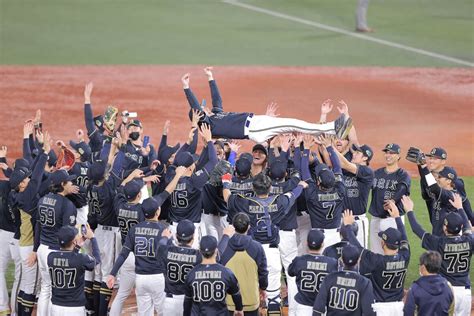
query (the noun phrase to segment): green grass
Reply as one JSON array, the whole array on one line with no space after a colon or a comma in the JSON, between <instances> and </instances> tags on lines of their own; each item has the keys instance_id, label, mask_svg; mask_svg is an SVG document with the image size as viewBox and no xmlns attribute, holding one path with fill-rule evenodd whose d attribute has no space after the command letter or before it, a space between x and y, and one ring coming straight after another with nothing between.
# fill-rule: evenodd
<instances>
[{"instance_id":1,"label":"green grass","mask_svg":"<svg viewBox=\"0 0 474 316\"><path fill-rule=\"evenodd\" d=\"M159 1L147 0L74 0L0 0L0 64L209 64L220 65L224 64L281 65L330 65L431 66L452 67L458 65L437 59L373 43L235 7L218 1L164 0ZM474 62L474 35L473 2L469 0L393 0L389 1L372 0L369 9L369 24L377 30L372 36ZM245 2L280 12L352 31L354 27L354 14L356 1L338 0L242 0Z\"/></svg>"},{"instance_id":2,"label":"green grass","mask_svg":"<svg viewBox=\"0 0 474 316\"><path fill-rule=\"evenodd\" d=\"M421 241L417 236L413 234L411 228L407 219L405 220L406 228L411 249L411 258L405 284L405 288L409 288L413 281L419 278L418 267L418 260L420 256L425 250L421 248ZM418 179L412 179L411 196L415 204L415 212L417 220L427 232L431 232L431 226L429 222L429 219L425 204L421 197L420 188ZM463 177L465 183L467 195L472 202L474 195L474 177ZM12 263L9 267L7 274L7 279L8 289L11 289L13 281L13 267ZM472 262L470 271L471 285L474 281L474 262Z\"/></svg>"}]
</instances>

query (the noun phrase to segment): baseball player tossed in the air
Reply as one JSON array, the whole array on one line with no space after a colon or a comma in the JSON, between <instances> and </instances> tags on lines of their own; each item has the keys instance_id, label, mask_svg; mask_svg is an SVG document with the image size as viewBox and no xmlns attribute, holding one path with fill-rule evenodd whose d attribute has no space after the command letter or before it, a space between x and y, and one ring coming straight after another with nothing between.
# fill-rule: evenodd
<instances>
[{"instance_id":1,"label":"baseball player tossed in the air","mask_svg":"<svg viewBox=\"0 0 474 316\"><path fill-rule=\"evenodd\" d=\"M304 255L296 257L292 262L288 269L288 273L292 276L296 277L296 283L298 288L298 292L295 297L296 315L301 316L312 315L313 311L313 306L321 285L325 277L330 273L338 271L338 263L336 259L321 255L321 251L324 241L324 234L321 230L313 229L309 231L307 238L308 253Z\"/></svg>"},{"instance_id":2,"label":"baseball player tossed in the air","mask_svg":"<svg viewBox=\"0 0 474 316\"><path fill-rule=\"evenodd\" d=\"M348 210L344 211L343 225L343 234L350 242L361 250L359 271L363 275L367 276L372 282L374 290L374 295L376 303L373 304L373 308L377 315L392 315L394 316L403 315L403 306L404 284L410 258L410 249L404 225L402 223L398 209L394 203L390 202L388 211L395 220L397 225L397 229L391 227L379 233L381 240L381 246L384 252L383 256L361 247L350 226L355 222L353 214Z\"/></svg>"},{"instance_id":3,"label":"baseball player tossed in the air","mask_svg":"<svg viewBox=\"0 0 474 316\"><path fill-rule=\"evenodd\" d=\"M86 271L91 271L100 261L100 256L98 246L89 224L81 226L81 234L76 227L67 225L60 228L57 234L57 238L59 242L60 250L51 252L47 258L47 263L50 276L52 292L51 303L52 301L51 310L48 315L55 316L81 316L85 315L85 309L86 299L84 289L85 281L84 276ZM85 240L90 240L93 257L79 252Z\"/></svg>"},{"instance_id":4,"label":"baseball player tossed in the air","mask_svg":"<svg viewBox=\"0 0 474 316\"><path fill-rule=\"evenodd\" d=\"M400 154L401 150L398 144L391 143L386 145L384 149L385 167L380 168L375 171L372 189L372 197L369 212L372 216L370 223L370 246L372 251L376 253L383 254L380 241L379 232L385 230L390 227L396 228L395 220L391 218L388 212L389 204L389 200L394 201L400 211L404 214L400 198L404 195L409 195L411 180L409 174L403 169L399 167Z\"/></svg>"},{"instance_id":5,"label":"baseball player tossed in the air","mask_svg":"<svg viewBox=\"0 0 474 316\"><path fill-rule=\"evenodd\" d=\"M231 174L224 175L222 179L224 188L223 191L224 199L228 204L230 218L233 218L233 214L243 212L250 216L251 224L251 228L249 233L254 239L262 244L266 254L269 273L269 280L267 290L267 305L270 314L276 315L280 315L280 301L281 271L282 269L280 252L278 247L280 242L279 231L279 226L282 220L291 209L297 198L308 185L305 181L300 181L296 187L290 192L277 195L270 195L271 183L271 179L262 173L253 178L253 189L256 196L252 198L239 195L231 194L229 188L231 180Z\"/></svg>"},{"instance_id":6,"label":"baseball player tossed in the air","mask_svg":"<svg viewBox=\"0 0 474 316\"><path fill-rule=\"evenodd\" d=\"M343 179L347 192L344 201L344 208L353 210L353 212L359 229L356 235L359 242L364 248L368 248L369 224L366 214L369 195L373 182L374 174L373 170L368 166L373 156L373 150L367 145L359 145L352 144L352 158L349 162L338 150L334 151L339 158L343 171Z\"/></svg>"},{"instance_id":7,"label":"baseball player tossed in the air","mask_svg":"<svg viewBox=\"0 0 474 316\"><path fill-rule=\"evenodd\" d=\"M46 316L50 315L51 291L51 281L47 261L49 253L59 249L57 238L57 234L60 228L65 225L76 226L77 209L67 196L71 194L78 193L79 188L71 182L77 177L69 175L65 170L58 170L51 174L50 179L51 184L50 189L50 193L41 198L38 203L37 217L37 227L35 234L39 234L39 246L37 252L38 262L41 278L41 289L38 300L37 315Z\"/></svg>"},{"instance_id":8,"label":"baseball player tossed in the air","mask_svg":"<svg viewBox=\"0 0 474 316\"><path fill-rule=\"evenodd\" d=\"M213 136L219 138L242 139L249 139L259 143L263 142L272 137L282 133L297 132L318 135L322 133L334 134L341 138L345 138L349 132L352 125L352 121L350 117L342 115L335 121L322 124L316 124L296 119L276 117L274 112L270 111L269 115L255 115L254 113L224 112L221 102L213 103L213 108L209 111L201 106L191 90L189 84L190 78L190 74L185 74L182 78L183 88L191 109L196 109L206 114L201 121L210 124ZM217 85L212 76L208 76L212 96L218 93ZM207 67L206 73L211 72L211 68Z\"/></svg>"},{"instance_id":9,"label":"baseball player tossed in the air","mask_svg":"<svg viewBox=\"0 0 474 316\"><path fill-rule=\"evenodd\" d=\"M342 270L328 274L324 279L321 285L313 307L313 315L317 316L321 315L332 316L370 316L375 315L371 306L374 300L373 288L370 280L357 272L357 265L359 261L360 250L351 245L343 247L341 258L344 266Z\"/></svg>"},{"instance_id":10,"label":"baseball player tossed in the air","mask_svg":"<svg viewBox=\"0 0 474 316\"><path fill-rule=\"evenodd\" d=\"M231 295L235 306L234 316L243 316L243 309L242 298L237 279L231 270L216 262L218 244L216 239L211 236L203 236L200 242L200 251L202 255L202 262L194 267L187 275L185 284L186 284L183 316L214 315L229 315L226 302L226 296Z\"/></svg>"},{"instance_id":11,"label":"baseball player tossed in the air","mask_svg":"<svg viewBox=\"0 0 474 316\"><path fill-rule=\"evenodd\" d=\"M309 150L312 146L314 142L314 137L310 135L305 135L303 144L305 148L301 162L301 169L302 179L308 180L308 187L304 192L312 226L312 228L323 229L325 234L325 248L340 241L339 229L341 220L341 216L344 206L344 197L346 194L346 189L342 181L342 172L337 155L335 153L329 138L320 136L319 139L329 152L331 161L334 169L330 170L326 165L321 164L316 167L316 181L312 179L309 169Z\"/></svg>"},{"instance_id":12,"label":"baseball player tossed in the air","mask_svg":"<svg viewBox=\"0 0 474 316\"><path fill-rule=\"evenodd\" d=\"M452 315L454 311L454 296L452 288L448 281L439 274L442 263L441 255L436 251L427 251L420 256L419 265L419 272L421 276L418 280L414 281L407 294L404 309L404 316L425 315Z\"/></svg>"},{"instance_id":13,"label":"baseball player tossed in the air","mask_svg":"<svg viewBox=\"0 0 474 316\"><path fill-rule=\"evenodd\" d=\"M463 224L466 220L466 216L462 208L462 199L457 193L451 202L458 212L450 212L445 218L443 228L444 235L438 236L428 233L417 223L413 210L415 205L409 197L403 197L403 203L406 211L413 231L422 241L422 247L427 250L438 251L441 255L442 261L440 273L452 286L454 294L454 300L455 308L454 315L469 315L471 308L471 283L469 274L471 263L471 259L474 247L474 236L471 232L465 231L461 236L460 234L463 230Z\"/></svg>"}]
</instances>

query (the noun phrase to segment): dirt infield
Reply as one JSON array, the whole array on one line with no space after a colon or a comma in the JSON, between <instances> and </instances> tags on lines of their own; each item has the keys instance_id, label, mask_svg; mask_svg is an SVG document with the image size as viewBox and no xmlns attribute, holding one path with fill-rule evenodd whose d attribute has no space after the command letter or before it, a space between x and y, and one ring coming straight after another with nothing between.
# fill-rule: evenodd
<instances>
[{"instance_id":1,"label":"dirt infield","mask_svg":"<svg viewBox=\"0 0 474 316\"><path fill-rule=\"evenodd\" d=\"M404 151L411 145L418 145L425 151L436 145L444 147L448 151L449 163L463 175L473 175L474 137L473 118L474 72L468 69L354 68L304 67L227 67L216 67L214 72L220 88L226 110L264 113L267 104L271 101L279 103L281 116L294 117L311 121L318 121L320 104L325 98L344 99L348 104L355 123L360 141L371 145L375 151L374 166L380 165L382 157L379 151L387 142L398 142ZM199 98L206 98L210 104L210 96L205 77L200 66L20 66L1 66L0 71L0 98L2 102L2 123L0 127L0 144L8 145L10 158L21 156L22 121L33 116L37 107L43 110L45 128L50 131L54 139L72 140L76 128L84 128L83 111L83 85L88 81L93 81L95 86L92 98L94 113L98 114L109 104L118 105L120 109L136 110L145 126L145 133L151 136L152 143L158 144L165 118L172 121L170 142L185 140L188 130L188 106L181 88L180 77L184 72L191 72L191 86ZM414 171L413 165L403 161L402 166ZM336 117L337 110L330 117Z\"/></svg>"}]
</instances>

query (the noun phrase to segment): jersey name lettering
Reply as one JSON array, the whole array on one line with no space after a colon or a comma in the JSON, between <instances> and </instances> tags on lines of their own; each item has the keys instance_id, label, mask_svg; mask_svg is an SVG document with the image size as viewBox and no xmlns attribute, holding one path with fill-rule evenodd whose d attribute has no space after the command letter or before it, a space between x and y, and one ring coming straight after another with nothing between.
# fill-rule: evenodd
<instances>
[{"instance_id":1,"label":"jersey name lettering","mask_svg":"<svg viewBox=\"0 0 474 316\"><path fill-rule=\"evenodd\" d=\"M469 243L460 243L458 244L445 244L444 251L447 252L457 252L461 251L470 250L470 246Z\"/></svg>"},{"instance_id":2,"label":"jersey name lettering","mask_svg":"<svg viewBox=\"0 0 474 316\"><path fill-rule=\"evenodd\" d=\"M356 285L356 280L354 279L349 278L337 277L337 285L345 286L350 287L355 287Z\"/></svg>"},{"instance_id":3,"label":"jersey name lettering","mask_svg":"<svg viewBox=\"0 0 474 316\"><path fill-rule=\"evenodd\" d=\"M323 262L316 262L308 261L307 264L307 269L323 271L327 271L327 263Z\"/></svg>"},{"instance_id":4,"label":"jersey name lettering","mask_svg":"<svg viewBox=\"0 0 474 316\"><path fill-rule=\"evenodd\" d=\"M46 197L44 197L42 201L42 203L46 205L55 206L55 205L57 201L57 200L52 198Z\"/></svg>"},{"instance_id":5,"label":"jersey name lettering","mask_svg":"<svg viewBox=\"0 0 474 316\"><path fill-rule=\"evenodd\" d=\"M179 253L168 252L167 259L177 261L189 263L195 263L197 260L196 255L179 254Z\"/></svg>"},{"instance_id":6,"label":"jersey name lettering","mask_svg":"<svg viewBox=\"0 0 474 316\"><path fill-rule=\"evenodd\" d=\"M137 227L135 231L136 234L139 235L157 236L160 234L160 230L159 229L144 227Z\"/></svg>"},{"instance_id":7,"label":"jersey name lettering","mask_svg":"<svg viewBox=\"0 0 474 316\"><path fill-rule=\"evenodd\" d=\"M337 193L318 194L318 201L333 201L340 200L339 194L336 192Z\"/></svg>"},{"instance_id":8,"label":"jersey name lettering","mask_svg":"<svg viewBox=\"0 0 474 316\"><path fill-rule=\"evenodd\" d=\"M221 271L196 271L195 278L198 279L221 279Z\"/></svg>"},{"instance_id":9,"label":"jersey name lettering","mask_svg":"<svg viewBox=\"0 0 474 316\"><path fill-rule=\"evenodd\" d=\"M407 266L406 265L405 261L395 261L393 262L387 262L386 265L386 270L396 270L403 269Z\"/></svg>"},{"instance_id":10,"label":"jersey name lettering","mask_svg":"<svg viewBox=\"0 0 474 316\"><path fill-rule=\"evenodd\" d=\"M54 266L61 267L69 267L69 260L65 258L54 258L53 263Z\"/></svg>"}]
</instances>

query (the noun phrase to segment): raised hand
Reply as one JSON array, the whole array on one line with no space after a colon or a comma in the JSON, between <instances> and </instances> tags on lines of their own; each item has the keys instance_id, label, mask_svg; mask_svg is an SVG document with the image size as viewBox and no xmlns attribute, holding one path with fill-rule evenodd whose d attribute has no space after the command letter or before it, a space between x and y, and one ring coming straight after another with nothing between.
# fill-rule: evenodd
<instances>
[{"instance_id":1,"label":"raised hand","mask_svg":"<svg viewBox=\"0 0 474 316\"><path fill-rule=\"evenodd\" d=\"M241 146L240 143L234 140L229 143L228 142L229 146L229 147L233 152L238 153L239 150Z\"/></svg>"},{"instance_id":2,"label":"raised hand","mask_svg":"<svg viewBox=\"0 0 474 316\"><path fill-rule=\"evenodd\" d=\"M276 113L278 109L277 103L273 102L271 102L271 103L267 105L266 113L265 115L272 117L277 117L280 115Z\"/></svg>"},{"instance_id":3,"label":"raised hand","mask_svg":"<svg viewBox=\"0 0 474 316\"><path fill-rule=\"evenodd\" d=\"M330 113L331 112L333 108L333 104L331 99L328 99L324 101L321 106L321 113L322 115L326 115Z\"/></svg>"},{"instance_id":4,"label":"raised hand","mask_svg":"<svg viewBox=\"0 0 474 316\"><path fill-rule=\"evenodd\" d=\"M1 162L0 165L0 169L5 170L9 169L8 168L8 165L5 163Z\"/></svg>"},{"instance_id":5,"label":"raised hand","mask_svg":"<svg viewBox=\"0 0 474 316\"><path fill-rule=\"evenodd\" d=\"M171 120L166 120L164 124L163 131L163 135L168 135L171 122L169 121Z\"/></svg>"},{"instance_id":6,"label":"raised hand","mask_svg":"<svg viewBox=\"0 0 474 316\"><path fill-rule=\"evenodd\" d=\"M196 109L193 109L192 112L192 127L197 129L199 121L204 117L204 114L200 111Z\"/></svg>"},{"instance_id":7,"label":"raised hand","mask_svg":"<svg viewBox=\"0 0 474 316\"><path fill-rule=\"evenodd\" d=\"M142 147L140 150L143 156L147 157L150 153L151 152L151 148L150 145L145 146L147 147Z\"/></svg>"},{"instance_id":8,"label":"raised hand","mask_svg":"<svg viewBox=\"0 0 474 316\"><path fill-rule=\"evenodd\" d=\"M162 237L172 238L170 237L172 237L172 233L170 229L169 228L165 228L162 232Z\"/></svg>"},{"instance_id":9,"label":"raised hand","mask_svg":"<svg viewBox=\"0 0 474 316\"><path fill-rule=\"evenodd\" d=\"M46 131L44 134L44 143L43 148L44 146L44 150L47 154L51 150L51 146L52 140L50 135L49 132Z\"/></svg>"},{"instance_id":10,"label":"raised hand","mask_svg":"<svg viewBox=\"0 0 474 316\"><path fill-rule=\"evenodd\" d=\"M213 72L212 74L213 67L211 66L209 66L204 68L204 71L207 76L209 81L213 80Z\"/></svg>"},{"instance_id":11,"label":"raised hand","mask_svg":"<svg viewBox=\"0 0 474 316\"><path fill-rule=\"evenodd\" d=\"M299 181L298 185L302 186L304 190L305 189L308 188L308 183L304 181Z\"/></svg>"},{"instance_id":12,"label":"raised hand","mask_svg":"<svg viewBox=\"0 0 474 316\"><path fill-rule=\"evenodd\" d=\"M394 218L400 217L400 214L398 208L393 200L388 200L386 201L387 207L386 209L392 218Z\"/></svg>"},{"instance_id":13,"label":"raised hand","mask_svg":"<svg viewBox=\"0 0 474 316\"><path fill-rule=\"evenodd\" d=\"M0 149L0 158L5 158L7 155L8 150L7 146L1 146Z\"/></svg>"},{"instance_id":14,"label":"raised hand","mask_svg":"<svg viewBox=\"0 0 474 316\"><path fill-rule=\"evenodd\" d=\"M160 164L161 166L161 162L159 160L155 160L151 163L150 168L150 170L156 170L156 169Z\"/></svg>"},{"instance_id":15,"label":"raised hand","mask_svg":"<svg viewBox=\"0 0 474 316\"><path fill-rule=\"evenodd\" d=\"M332 140L330 136L328 135L322 134L318 136L318 141L321 142L319 143L325 147L328 147L332 145Z\"/></svg>"},{"instance_id":16,"label":"raised hand","mask_svg":"<svg viewBox=\"0 0 474 316\"><path fill-rule=\"evenodd\" d=\"M84 94L84 103L86 104L90 104L91 102L91 96L93 88L93 84L94 83L90 82L85 85Z\"/></svg>"},{"instance_id":17,"label":"raised hand","mask_svg":"<svg viewBox=\"0 0 474 316\"><path fill-rule=\"evenodd\" d=\"M36 112L34 121L32 122L36 125L40 123L41 121L41 111L39 108Z\"/></svg>"},{"instance_id":18,"label":"raised hand","mask_svg":"<svg viewBox=\"0 0 474 316\"><path fill-rule=\"evenodd\" d=\"M279 137L281 150L285 152L286 152L289 150L292 140L292 135L290 134L280 134Z\"/></svg>"},{"instance_id":19,"label":"raised hand","mask_svg":"<svg viewBox=\"0 0 474 316\"><path fill-rule=\"evenodd\" d=\"M305 149L310 149L314 144L315 143L314 138L312 135L308 134L304 134L303 139L304 150Z\"/></svg>"},{"instance_id":20,"label":"raised hand","mask_svg":"<svg viewBox=\"0 0 474 316\"><path fill-rule=\"evenodd\" d=\"M160 176L158 175L152 175L150 176L144 177L141 179L145 182L149 182L156 183L160 182Z\"/></svg>"},{"instance_id":21,"label":"raised hand","mask_svg":"<svg viewBox=\"0 0 474 316\"><path fill-rule=\"evenodd\" d=\"M187 169L187 168L183 166L180 166L175 169L175 174L180 177L181 177L186 173Z\"/></svg>"},{"instance_id":22,"label":"raised hand","mask_svg":"<svg viewBox=\"0 0 474 316\"><path fill-rule=\"evenodd\" d=\"M449 201L452 206L457 209L462 209L463 207L462 198L459 193L454 193L453 196L453 200L450 199Z\"/></svg>"},{"instance_id":23,"label":"raised hand","mask_svg":"<svg viewBox=\"0 0 474 316\"><path fill-rule=\"evenodd\" d=\"M404 195L401 200L403 207L405 211L405 212L409 212L413 211L414 207L414 203L412 199L408 196Z\"/></svg>"},{"instance_id":24,"label":"raised hand","mask_svg":"<svg viewBox=\"0 0 474 316\"><path fill-rule=\"evenodd\" d=\"M355 218L352 211L348 209L345 209L343 215L343 224L346 225L351 225L355 222Z\"/></svg>"},{"instance_id":25,"label":"raised hand","mask_svg":"<svg viewBox=\"0 0 474 316\"><path fill-rule=\"evenodd\" d=\"M25 122L23 130L24 138L25 139L29 138L30 135L33 134L34 129L34 125L33 122L30 121L26 123Z\"/></svg>"},{"instance_id":26,"label":"raised hand","mask_svg":"<svg viewBox=\"0 0 474 316\"><path fill-rule=\"evenodd\" d=\"M226 227L223 230L223 234L228 236L231 237L234 235L235 231L235 230L234 226L230 225Z\"/></svg>"},{"instance_id":27,"label":"raised hand","mask_svg":"<svg viewBox=\"0 0 474 316\"><path fill-rule=\"evenodd\" d=\"M183 89L189 89L190 77L190 75L191 74L187 73L182 76L181 81L183 85Z\"/></svg>"},{"instance_id":28,"label":"raised hand","mask_svg":"<svg viewBox=\"0 0 474 316\"><path fill-rule=\"evenodd\" d=\"M200 128L200 133L202 137L206 140L206 143L212 140L212 133L209 125L207 124L202 124Z\"/></svg>"},{"instance_id":29,"label":"raised hand","mask_svg":"<svg viewBox=\"0 0 474 316\"><path fill-rule=\"evenodd\" d=\"M340 114L345 114L346 116L350 116L349 115L348 105L343 100L339 100L338 102L339 106L338 104L337 108Z\"/></svg>"},{"instance_id":30,"label":"raised hand","mask_svg":"<svg viewBox=\"0 0 474 316\"><path fill-rule=\"evenodd\" d=\"M79 142L83 142L84 140L84 131L82 129L78 129L76 132L76 137L78 141Z\"/></svg>"}]
</instances>

